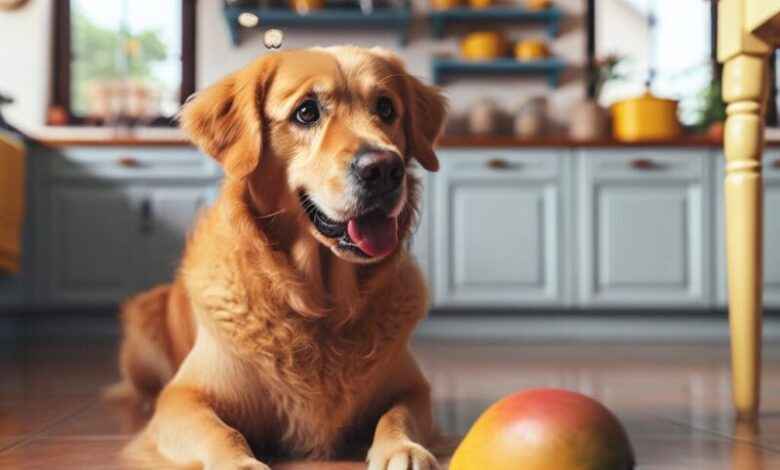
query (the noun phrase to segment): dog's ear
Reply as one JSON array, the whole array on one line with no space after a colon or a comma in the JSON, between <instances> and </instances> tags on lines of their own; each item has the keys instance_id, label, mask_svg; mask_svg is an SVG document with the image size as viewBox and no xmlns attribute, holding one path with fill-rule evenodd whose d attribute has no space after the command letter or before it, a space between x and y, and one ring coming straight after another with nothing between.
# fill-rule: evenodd
<instances>
[{"instance_id":1,"label":"dog's ear","mask_svg":"<svg viewBox=\"0 0 780 470\"><path fill-rule=\"evenodd\" d=\"M438 171L439 163L433 147L442 130L447 112L447 101L439 88L427 85L407 74L407 89L408 97L405 121L408 151L427 171Z\"/></svg>"},{"instance_id":2,"label":"dog's ear","mask_svg":"<svg viewBox=\"0 0 780 470\"><path fill-rule=\"evenodd\" d=\"M181 127L190 140L206 153L218 161L229 176L238 179L243 179L257 167L262 153L262 108L266 77L270 76L270 61L263 57L246 67L228 76L206 89L192 96L183 107L180 116Z\"/></svg>"}]
</instances>

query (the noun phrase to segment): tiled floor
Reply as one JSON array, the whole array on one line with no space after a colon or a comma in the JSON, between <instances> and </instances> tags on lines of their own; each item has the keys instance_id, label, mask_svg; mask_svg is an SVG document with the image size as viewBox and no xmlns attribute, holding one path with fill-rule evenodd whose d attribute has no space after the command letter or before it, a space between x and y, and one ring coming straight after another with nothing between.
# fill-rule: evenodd
<instances>
[{"instance_id":1,"label":"tiled floor","mask_svg":"<svg viewBox=\"0 0 780 470\"><path fill-rule=\"evenodd\" d=\"M461 435L488 404L513 391L531 387L554 386L578 390L599 399L615 411L626 426L636 452L639 469L727 469L754 470L780 468L780 344L766 345L762 413L758 424L735 423L729 399L728 352L727 344L536 344L416 342L415 350L434 387L438 420L447 431ZM117 452L144 423L145 417L111 407L97 399L98 388L116 378L114 344L90 342L50 344L34 343L1 346L0 353L0 469L120 469ZM327 463L290 463L273 466L281 470L332 470L364 468L359 462Z\"/></svg>"}]
</instances>

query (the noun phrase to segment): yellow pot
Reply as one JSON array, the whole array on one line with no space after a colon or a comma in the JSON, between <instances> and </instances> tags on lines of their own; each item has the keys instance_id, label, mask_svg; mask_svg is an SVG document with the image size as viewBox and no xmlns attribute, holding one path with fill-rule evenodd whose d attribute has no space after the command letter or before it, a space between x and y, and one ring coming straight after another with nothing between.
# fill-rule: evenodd
<instances>
[{"instance_id":1,"label":"yellow pot","mask_svg":"<svg viewBox=\"0 0 780 470\"><path fill-rule=\"evenodd\" d=\"M677 101L658 98L646 91L644 94L638 97L617 102L611 108L613 119L613 135L615 139L628 142L668 140L678 137L682 131L677 116Z\"/></svg>"},{"instance_id":2,"label":"yellow pot","mask_svg":"<svg viewBox=\"0 0 780 470\"><path fill-rule=\"evenodd\" d=\"M464 58L471 60L489 60L498 58L504 56L506 52L507 46L506 40L501 34L490 31L483 31L479 32L474 32L469 34L464 37L461 43L461 51Z\"/></svg>"},{"instance_id":3,"label":"yellow pot","mask_svg":"<svg viewBox=\"0 0 780 470\"><path fill-rule=\"evenodd\" d=\"M516 43L514 50L514 55L517 60L533 60L547 57L549 54L545 42L540 40L523 40Z\"/></svg>"},{"instance_id":4,"label":"yellow pot","mask_svg":"<svg viewBox=\"0 0 780 470\"><path fill-rule=\"evenodd\" d=\"M494 5L494 0L469 0L468 2L470 7L477 9L486 8L490 7Z\"/></svg>"}]
</instances>

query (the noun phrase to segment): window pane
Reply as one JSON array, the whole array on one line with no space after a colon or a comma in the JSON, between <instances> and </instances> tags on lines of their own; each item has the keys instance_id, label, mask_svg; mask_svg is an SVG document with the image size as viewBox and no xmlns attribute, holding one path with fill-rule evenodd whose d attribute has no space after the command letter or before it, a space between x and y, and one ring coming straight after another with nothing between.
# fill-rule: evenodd
<instances>
[{"instance_id":1,"label":"window pane","mask_svg":"<svg viewBox=\"0 0 780 470\"><path fill-rule=\"evenodd\" d=\"M685 124L690 124L692 117L690 110L697 105L695 97L712 81L710 32L711 26L710 3L702 0L596 0L596 56L615 54L625 59L619 66L619 73L625 78L606 84L602 98L605 105L617 100L638 95L643 92L651 68L655 68L655 76L651 88L652 92L661 97L679 99L681 112L680 117ZM652 13L655 18L655 28L652 32L648 25L648 15Z\"/></svg>"},{"instance_id":2,"label":"window pane","mask_svg":"<svg viewBox=\"0 0 780 470\"><path fill-rule=\"evenodd\" d=\"M181 46L181 0L71 0L71 109L76 116L112 122L120 118L127 118L143 122L159 117L173 117L180 103L180 90L182 77Z\"/></svg>"}]
</instances>

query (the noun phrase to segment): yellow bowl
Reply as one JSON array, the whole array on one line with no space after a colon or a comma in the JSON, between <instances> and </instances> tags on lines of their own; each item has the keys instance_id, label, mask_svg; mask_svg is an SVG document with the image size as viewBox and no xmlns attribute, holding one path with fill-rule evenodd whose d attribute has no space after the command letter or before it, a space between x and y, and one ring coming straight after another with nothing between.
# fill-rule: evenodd
<instances>
[{"instance_id":1,"label":"yellow bowl","mask_svg":"<svg viewBox=\"0 0 780 470\"><path fill-rule=\"evenodd\" d=\"M489 60L498 58L504 56L508 47L505 39L500 33L489 31L472 32L465 36L461 43L461 49L462 55L465 59L474 60Z\"/></svg>"},{"instance_id":2,"label":"yellow bowl","mask_svg":"<svg viewBox=\"0 0 780 470\"><path fill-rule=\"evenodd\" d=\"M514 50L514 55L517 60L532 60L544 58L549 56L549 54L546 43L540 40L523 40L516 43Z\"/></svg>"},{"instance_id":3,"label":"yellow bowl","mask_svg":"<svg viewBox=\"0 0 780 470\"><path fill-rule=\"evenodd\" d=\"M672 100L658 98L647 92L636 98L624 100L615 103L611 109L613 117L613 135L616 140L628 142L655 141L672 139L680 135L681 129L677 116L677 102Z\"/></svg>"}]
</instances>

